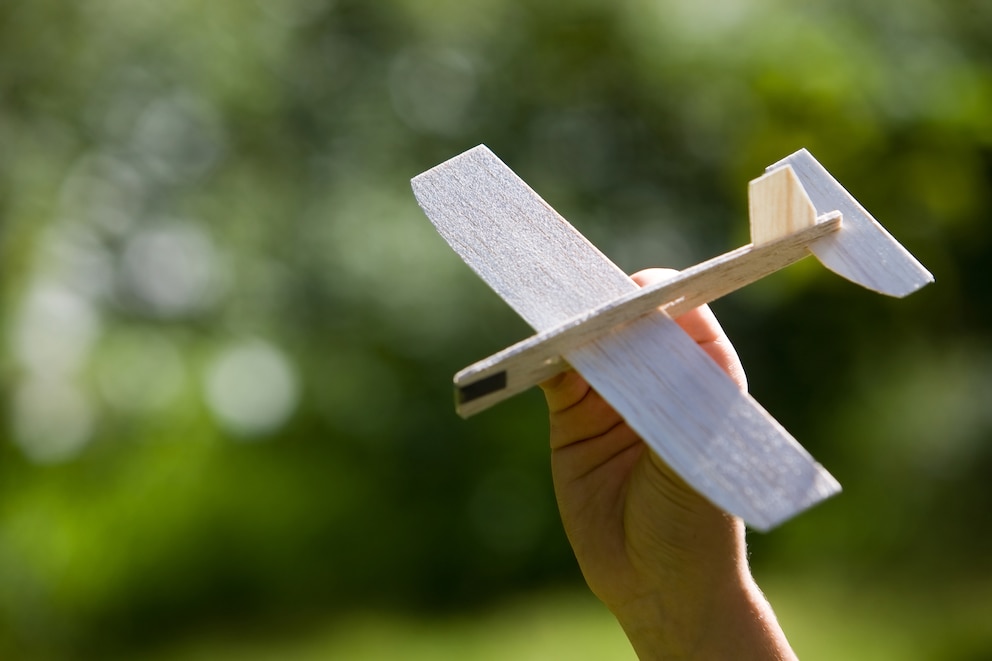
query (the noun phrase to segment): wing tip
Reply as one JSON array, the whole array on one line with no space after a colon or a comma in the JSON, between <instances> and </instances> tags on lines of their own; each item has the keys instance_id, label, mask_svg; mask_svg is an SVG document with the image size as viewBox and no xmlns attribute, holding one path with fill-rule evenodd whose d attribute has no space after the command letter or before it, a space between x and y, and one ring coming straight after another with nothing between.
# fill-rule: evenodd
<instances>
[{"instance_id":1,"label":"wing tip","mask_svg":"<svg viewBox=\"0 0 992 661\"><path fill-rule=\"evenodd\" d=\"M462 161L477 158L491 161L495 160L502 163L491 149L484 144L479 144L436 165L416 175L409 180L414 196L418 203L426 212L428 208L428 203L438 188L441 180L445 177L446 173Z\"/></svg>"},{"instance_id":2,"label":"wing tip","mask_svg":"<svg viewBox=\"0 0 992 661\"><path fill-rule=\"evenodd\" d=\"M497 158L494 152L484 143L479 144L445 160L428 169L423 171L411 178L411 183L415 183L430 178L431 174L452 164L458 161L481 155L480 156Z\"/></svg>"},{"instance_id":3,"label":"wing tip","mask_svg":"<svg viewBox=\"0 0 992 661\"><path fill-rule=\"evenodd\" d=\"M760 532L768 532L826 500L842 492L842 487L838 481L819 464L815 464L816 469L814 478L806 491L799 497L791 499L782 499L782 507L755 509L746 515L739 515L750 528Z\"/></svg>"}]
</instances>

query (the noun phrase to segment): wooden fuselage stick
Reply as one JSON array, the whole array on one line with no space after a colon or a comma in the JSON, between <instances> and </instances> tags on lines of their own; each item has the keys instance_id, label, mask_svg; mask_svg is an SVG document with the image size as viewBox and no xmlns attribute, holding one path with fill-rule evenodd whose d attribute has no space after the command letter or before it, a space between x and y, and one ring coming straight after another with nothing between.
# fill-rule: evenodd
<instances>
[{"instance_id":1,"label":"wooden fuselage stick","mask_svg":"<svg viewBox=\"0 0 992 661\"><path fill-rule=\"evenodd\" d=\"M660 308L671 318L737 290L810 255L809 244L841 228L840 213L825 214L814 225L760 245L749 245L711 259L682 271L666 281L650 285L586 312L552 329L532 336L462 370L455 375L456 409L460 416L468 417L484 410L551 377L569 367L562 355L609 330Z\"/></svg>"}]
</instances>

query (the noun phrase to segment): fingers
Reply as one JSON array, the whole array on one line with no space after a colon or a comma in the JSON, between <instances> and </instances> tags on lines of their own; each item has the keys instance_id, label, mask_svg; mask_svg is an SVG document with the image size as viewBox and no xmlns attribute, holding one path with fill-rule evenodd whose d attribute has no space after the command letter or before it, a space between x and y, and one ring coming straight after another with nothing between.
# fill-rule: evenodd
<instances>
[{"instance_id":1,"label":"fingers","mask_svg":"<svg viewBox=\"0 0 992 661\"><path fill-rule=\"evenodd\" d=\"M739 358L736 352L709 306L702 305L674 319L683 329L738 385L742 390L746 390L747 386L746 376ZM670 269L653 268L641 271L630 276L639 286L644 286L671 278L677 271Z\"/></svg>"},{"instance_id":2,"label":"fingers","mask_svg":"<svg viewBox=\"0 0 992 661\"><path fill-rule=\"evenodd\" d=\"M613 409L597 392L593 390L579 373L571 369L538 385L543 389L549 410L551 429L551 444L553 449L563 447L580 441L598 437L608 432L623 421Z\"/></svg>"},{"instance_id":3,"label":"fingers","mask_svg":"<svg viewBox=\"0 0 992 661\"><path fill-rule=\"evenodd\" d=\"M705 304L680 316L676 320L683 329L698 343L715 341L724 336L722 329L709 307ZM631 276L632 280L642 287L669 279L679 271L671 269L654 268L641 271Z\"/></svg>"},{"instance_id":4,"label":"fingers","mask_svg":"<svg viewBox=\"0 0 992 661\"><path fill-rule=\"evenodd\" d=\"M558 375L540 384L546 398L551 417L553 447L561 447L609 433L622 423L622 419L602 397L592 389L581 375L572 369ZM694 309L678 317L676 321L683 329L742 389L746 389L746 377L736 352L710 308L704 305ZM648 269L635 274L631 277L638 285L643 286L667 279L678 271L670 269Z\"/></svg>"},{"instance_id":5,"label":"fingers","mask_svg":"<svg viewBox=\"0 0 992 661\"><path fill-rule=\"evenodd\" d=\"M591 388L581 376L574 370L569 369L539 384L545 395L550 413L553 415L577 405L591 392Z\"/></svg>"}]
</instances>

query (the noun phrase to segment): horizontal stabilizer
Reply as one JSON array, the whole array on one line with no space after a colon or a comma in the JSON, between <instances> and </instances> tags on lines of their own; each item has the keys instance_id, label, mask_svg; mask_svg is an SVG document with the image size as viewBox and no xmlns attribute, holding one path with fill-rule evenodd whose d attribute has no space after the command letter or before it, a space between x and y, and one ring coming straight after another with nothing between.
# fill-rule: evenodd
<instances>
[{"instance_id":1,"label":"horizontal stabilizer","mask_svg":"<svg viewBox=\"0 0 992 661\"><path fill-rule=\"evenodd\" d=\"M839 210L843 217L843 227L838 231L817 241L809 246L812 253L829 269L849 280L880 293L898 297L906 296L934 280L933 276L861 206L807 150L802 149L766 169L770 172L791 165L816 209L817 215Z\"/></svg>"}]
</instances>

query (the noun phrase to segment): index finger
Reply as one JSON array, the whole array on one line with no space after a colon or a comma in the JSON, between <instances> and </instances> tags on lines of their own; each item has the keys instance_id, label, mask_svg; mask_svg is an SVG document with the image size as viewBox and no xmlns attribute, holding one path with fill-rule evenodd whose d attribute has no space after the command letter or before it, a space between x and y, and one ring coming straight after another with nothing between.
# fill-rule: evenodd
<instances>
[{"instance_id":1,"label":"index finger","mask_svg":"<svg viewBox=\"0 0 992 661\"><path fill-rule=\"evenodd\" d=\"M732 344L708 305L702 305L674 319L692 339L735 381L742 390L746 390L747 386L746 376L739 358ZM630 277L641 287L669 279L679 271L672 269L652 268L637 272Z\"/></svg>"}]
</instances>

